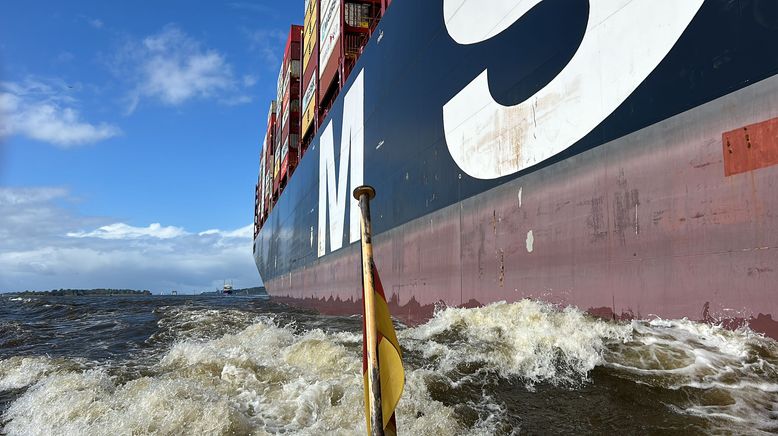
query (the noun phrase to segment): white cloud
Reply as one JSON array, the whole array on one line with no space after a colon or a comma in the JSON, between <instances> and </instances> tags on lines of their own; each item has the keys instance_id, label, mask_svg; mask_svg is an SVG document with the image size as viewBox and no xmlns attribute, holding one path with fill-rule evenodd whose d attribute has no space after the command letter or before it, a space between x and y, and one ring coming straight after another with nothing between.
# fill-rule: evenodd
<instances>
[{"instance_id":1,"label":"white cloud","mask_svg":"<svg viewBox=\"0 0 778 436\"><path fill-rule=\"evenodd\" d=\"M77 101L56 87L43 82L27 79L23 83L7 82L0 83L0 138L15 135L22 135L29 138L64 148L98 142L121 134L121 130L113 124L105 123L94 124L82 120L80 112L73 106Z\"/></svg>"},{"instance_id":2,"label":"white cloud","mask_svg":"<svg viewBox=\"0 0 778 436\"><path fill-rule=\"evenodd\" d=\"M253 75L248 75L248 74L243 76L242 80L243 84L243 86L248 87L250 87L257 83L258 79L257 76Z\"/></svg>"},{"instance_id":3,"label":"white cloud","mask_svg":"<svg viewBox=\"0 0 778 436\"><path fill-rule=\"evenodd\" d=\"M228 238L246 238L250 239L253 235L253 224L249 224L245 226L235 230L229 231L225 231L217 229L211 229L198 233L199 236L217 235L221 237Z\"/></svg>"},{"instance_id":4,"label":"white cloud","mask_svg":"<svg viewBox=\"0 0 778 436\"><path fill-rule=\"evenodd\" d=\"M208 99L213 98L220 102L230 104L242 104L252 100L240 93L241 85L245 86L246 79L237 80L233 72L233 68L224 55L216 50L203 48L201 43L188 35L175 25L168 25L159 33L146 37L142 41L129 43L117 58L117 73L124 76L129 72L135 83L133 92L129 96L130 105L129 112L133 111L139 102L144 99L153 99L170 106L177 106L194 99Z\"/></svg>"},{"instance_id":5,"label":"white cloud","mask_svg":"<svg viewBox=\"0 0 778 436\"><path fill-rule=\"evenodd\" d=\"M234 106L249 103L253 101L253 97L246 95L239 95L231 97L218 100L221 103L228 106Z\"/></svg>"},{"instance_id":6,"label":"white cloud","mask_svg":"<svg viewBox=\"0 0 778 436\"><path fill-rule=\"evenodd\" d=\"M261 283L254 264L251 249L251 225L231 230L212 229L197 233L186 231L183 227L157 224L137 227L110 219L80 215L72 210L73 199L66 189L55 187L37 188L0 188L0 291L32 289L83 288L111 287L168 291L174 289L181 291L212 290L225 279L232 279L237 288L255 286Z\"/></svg>"},{"instance_id":7,"label":"white cloud","mask_svg":"<svg viewBox=\"0 0 778 436\"><path fill-rule=\"evenodd\" d=\"M144 82L142 86L142 91L145 95L157 97L167 104L176 105L195 97L208 97L221 90L229 89L233 82L231 71L221 55L215 52L208 52L193 54L189 56L176 56L170 57L166 55L166 48L162 48L144 65Z\"/></svg>"},{"instance_id":8,"label":"white cloud","mask_svg":"<svg viewBox=\"0 0 778 436\"><path fill-rule=\"evenodd\" d=\"M162 239L168 239L182 236L187 234L182 228L171 226L164 227L159 223L153 223L146 227L137 227L122 223L116 223L108 225L102 226L95 230L88 232L78 231L80 232L68 232L67 237L86 238L115 239L135 239L147 237Z\"/></svg>"},{"instance_id":9,"label":"white cloud","mask_svg":"<svg viewBox=\"0 0 778 436\"><path fill-rule=\"evenodd\" d=\"M249 48L253 51L259 54L269 70L274 72L278 70L283 52L285 43L287 36L286 32L276 29L262 29L256 30L242 29L244 35L249 41Z\"/></svg>"},{"instance_id":10,"label":"white cloud","mask_svg":"<svg viewBox=\"0 0 778 436\"><path fill-rule=\"evenodd\" d=\"M97 29L101 29L104 25L103 21L99 19L90 19L88 21L91 26Z\"/></svg>"},{"instance_id":11,"label":"white cloud","mask_svg":"<svg viewBox=\"0 0 778 436\"><path fill-rule=\"evenodd\" d=\"M46 202L59 198L63 198L67 196L67 190L63 188L52 187L36 188L8 188L0 187L0 207L9 206L9 207Z\"/></svg>"},{"instance_id":12,"label":"white cloud","mask_svg":"<svg viewBox=\"0 0 778 436\"><path fill-rule=\"evenodd\" d=\"M75 59L75 56L70 52L66 51L62 51L57 55L56 60L57 62L64 63L70 62Z\"/></svg>"}]
</instances>

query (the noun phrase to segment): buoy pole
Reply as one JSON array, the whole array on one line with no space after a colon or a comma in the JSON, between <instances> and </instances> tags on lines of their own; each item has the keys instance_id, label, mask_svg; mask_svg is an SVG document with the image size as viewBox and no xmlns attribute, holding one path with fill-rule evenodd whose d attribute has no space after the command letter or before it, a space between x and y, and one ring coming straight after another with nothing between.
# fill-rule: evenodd
<instances>
[{"instance_id":1,"label":"buoy pole","mask_svg":"<svg viewBox=\"0 0 778 436\"><path fill-rule=\"evenodd\" d=\"M367 380L370 402L370 417L371 435L376 436L384 436L381 397L380 377L377 352L377 332L375 314L373 263L373 256L371 236L371 226L369 202L376 194L374 188L364 185L356 188L353 193L354 198L358 200L361 211L361 245L364 298L365 330L365 336L367 356Z\"/></svg>"}]
</instances>

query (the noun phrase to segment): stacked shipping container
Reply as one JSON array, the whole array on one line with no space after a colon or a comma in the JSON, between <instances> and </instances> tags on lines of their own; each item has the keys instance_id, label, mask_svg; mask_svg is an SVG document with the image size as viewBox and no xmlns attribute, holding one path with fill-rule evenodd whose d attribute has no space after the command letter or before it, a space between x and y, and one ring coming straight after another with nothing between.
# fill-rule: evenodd
<instances>
[{"instance_id":1,"label":"stacked shipping container","mask_svg":"<svg viewBox=\"0 0 778 436\"><path fill-rule=\"evenodd\" d=\"M268 117L264 148L267 156L265 172L266 174L266 195L270 201L266 208L268 213L272 207L274 201L277 197L277 193L274 189L274 169L277 161L275 151L274 144L276 140L277 112L277 101L271 101L268 113Z\"/></svg>"},{"instance_id":2,"label":"stacked shipping container","mask_svg":"<svg viewBox=\"0 0 778 436\"><path fill-rule=\"evenodd\" d=\"M342 18L341 13L342 0L320 0L320 31L318 40L319 52L319 103L324 115L339 90L337 85L340 71L341 49Z\"/></svg>"},{"instance_id":3,"label":"stacked shipping container","mask_svg":"<svg viewBox=\"0 0 778 436\"><path fill-rule=\"evenodd\" d=\"M349 75L363 49L384 12L387 0L320 0L319 66L319 93L320 119L323 119Z\"/></svg>"},{"instance_id":4,"label":"stacked shipping container","mask_svg":"<svg viewBox=\"0 0 778 436\"><path fill-rule=\"evenodd\" d=\"M276 133L278 137L276 142L279 152L276 156L278 161L278 172L275 189L280 193L286 185L287 180L296 166L299 154L300 112L300 82L303 26L292 25L287 40L278 81L278 109Z\"/></svg>"},{"instance_id":5,"label":"stacked shipping container","mask_svg":"<svg viewBox=\"0 0 778 436\"><path fill-rule=\"evenodd\" d=\"M304 30L303 39L302 76L301 91L302 95L301 142L303 152L314 136L318 127L318 101L317 93L319 78L318 64L319 32L319 2L315 0L306 0Z\"/></svg>"},{"instance_id":6,"label":"stacked shipping container","mask_svg":"<svg viewBox=\"0 0 778 436\"><path fill-rule=\"evenodd\" d=\"M275 138L277 115L277 106L276 101L272 101L267 116L267 125L266 134L263 141L260 162L258 181L255 190L255 226L254 230L256 235L269 214L278 196L278 192L274 191L275 148L273 146Z\"/></svg>"},{"instance_id":7,"label":"stacked shipping container","mask_svg":"<svg viewBox=\"0 0 778 436\"><path fill-rule=\"evenodd\" d=\"M277 82L277 100L271 104L266 135L260 167L260 175L255 192L255 237L306 149L317 133L319 126L341 89L373 31L391 0L305 0L304 26L291 25Z\"/></svg>"},{"instance_id":8,"label":"stacked shipping container","mask_svg":"<svg viewBox=\"0 0 778 436\"><path fill-rule=\"evenodd\" d=\"M265 170L266 154L263 147L260 158L260 167L257 183L255 187L255 198L254 221L254 237L256 238L263 223L266 204L265 197L265 187L266 189L265 180L266 174Z\"/></svg>"},{"instance_id":9,"label":"stacked shipping container","mask_svg":"<svg viewBox=\"0 0 778 436\"><path fill-rule=\"evenodd\" d=\"M277 197L274 191L273 186L275 160L275 149L273 145L275 141L275 133L277 118L277 105L276 101L272 101L268 112L266 133L263 145L263 152L266 157L265 161L265 165L262 169L265 176L264 180L265 188L266 205L265 209L266 215L270 210L274 199Z\"/></svg>"}]
</instances>

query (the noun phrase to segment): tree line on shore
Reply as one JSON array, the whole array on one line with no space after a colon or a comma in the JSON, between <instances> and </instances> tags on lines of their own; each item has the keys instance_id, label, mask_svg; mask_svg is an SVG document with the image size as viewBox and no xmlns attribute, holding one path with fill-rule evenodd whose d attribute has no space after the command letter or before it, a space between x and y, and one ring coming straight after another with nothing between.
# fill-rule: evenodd
<instances>
[{"instance_id":1,"label":"tree line on shore","mask_svg":"<svg viewBox=\"0 0 778 436\"><path fill-rule=\"evenodd\" d=\"M0 290L0 294L8 296L106 296L116 296L139 295L151 296L152 292L148 290L118 289L106 288L98 288L96 289L57 289L46 291L35 291L27 290L19 292L10 292L4 293ZM264 287L255 287L235 289L231 292L235 295L267 296L267 293ZM222 290L217 290L210 292L199 292L199 295L207 296L208 295L222 295ZM175 292L169 291L161 294L170 294ZM197 294L196 291L193 295Z\"/></svg>"},{"instance_id":2,"label":"tree line on shore","mask_svg":"<svg viewBox=\"0 0 778 436\"><path fill-rule=\"evenodd\" d=\"M8 295L29 296L103 296L126 295L152 295L152 293L148 290L117 289L105 288L99 288L97 289L59 289L47 291L31 291L27 290L22 292L17 292L11 293Z\"/></svg>"}]
</instances>

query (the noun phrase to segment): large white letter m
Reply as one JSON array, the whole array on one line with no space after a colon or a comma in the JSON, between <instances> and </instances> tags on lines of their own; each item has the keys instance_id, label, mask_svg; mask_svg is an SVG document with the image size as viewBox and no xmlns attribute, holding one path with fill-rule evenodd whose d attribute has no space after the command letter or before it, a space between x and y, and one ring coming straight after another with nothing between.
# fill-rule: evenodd
<instances>
[{"instance_id":1,"label":"large white letter m","mask_svg":"<svg viewBox=\"0 0 778 436\"><path fill-rule=\"evenodd\" d=\"M334 251L342 247L344 236L344 222L347 199L350 203L349 212L349 244L360 240L360 226L358 202L350 194L358 186L363 185L364 135L363 113L364 101L363 71L361 71L344 97L338 173L336 180L335 167L334 139L331 120L326 126L320 138L318 216L318 258L326 254L326 240L329 233L330 251ZM329 214L329 227L327 227L327 218Z\"/></svg>"}]
</instances>

